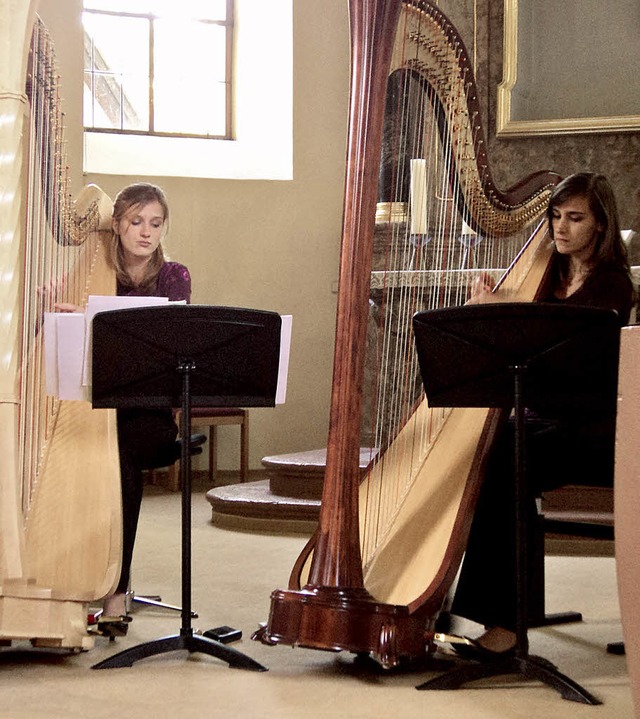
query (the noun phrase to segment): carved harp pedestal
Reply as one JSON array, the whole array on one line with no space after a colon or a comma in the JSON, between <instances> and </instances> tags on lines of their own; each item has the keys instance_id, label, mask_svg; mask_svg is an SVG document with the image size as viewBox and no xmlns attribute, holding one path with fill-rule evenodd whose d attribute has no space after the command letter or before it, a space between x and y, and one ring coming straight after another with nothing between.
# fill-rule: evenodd
<instances>
[{"instance_id":1,"label":"carved harp pedestal","mask_svg":"<svg viewBox=\"0 0 640 719\"><path fill-rule=\"evenodd\" d=\"M62 402L44 394L43 314L60 301L83 305L89 294L115 294L115 276L108 266L104 242L110 231L111 200L95 186L86 187L74 204L68 190L57 72L49 37L35 14L36 2L1 0L0 115L0 157L12 161L0 163L0 315L2 319L0 386L0 645L26 639L39 646L76 650L91 648L93 640L87 630L87 604L108 594L117 582L120 570L121 538L120 484L115 413L111 410L92 410L89 402Z\"/></svg>"},{"instance_id":2,"label":"carved harp pedestal","mask_svg":"<svg viewBox=\"0 0 640 719\"><path fill-rule=\"evenodd\" d=\"M495 186L489 168L472 70L462 41L448 19L428 0L350 0L352 68L344 216L333 383L326 468L318 530L295 564L287 589L273 592L268 624L253 636L263 642L369 654L386 668L432 651L433 623L458 568L464 550L488 448L502 417L494 410L470 408L431 410L424 399L410 327L414 312L465 302L473 279L485 270L501 277L496 295L508 302L535 299L551 255L542 216L558 176L545 172L535 173L504 193ZM365 445L377 450L363 481L359 469L359 448ZM374 246L385 246L384 257L374 256Z\"/></svg>"}]
</instances>

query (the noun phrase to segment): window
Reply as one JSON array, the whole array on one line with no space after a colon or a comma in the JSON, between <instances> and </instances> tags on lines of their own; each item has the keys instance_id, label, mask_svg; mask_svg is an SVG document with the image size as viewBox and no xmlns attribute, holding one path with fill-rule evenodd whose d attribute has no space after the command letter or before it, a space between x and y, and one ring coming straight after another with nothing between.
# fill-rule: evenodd
<instances>
[{"instance_id":1,"label":"window","mask_svg":"<svg viewBox=\"0 0 640 719\"><path fill-rule=\"evenodd\" d=\"M231 67L233 28L233 2L229 0L181 0L180 4L167 0L85 0L83 19L85 35L84 125L88 128L113 132L142 132L148 134L179 134L231 138Z\"/></svg>"},{"instance_id":2,"label":"window","mask_svg":"<svg viewBox=\"0 0 640 719\"><path fill-rule=\"evenodd\" d=\"M292 0L127 0L84 0L85 50L85 96L84 169L86 173L254 179L292 179Z\"/></svg>"}]
</instances>

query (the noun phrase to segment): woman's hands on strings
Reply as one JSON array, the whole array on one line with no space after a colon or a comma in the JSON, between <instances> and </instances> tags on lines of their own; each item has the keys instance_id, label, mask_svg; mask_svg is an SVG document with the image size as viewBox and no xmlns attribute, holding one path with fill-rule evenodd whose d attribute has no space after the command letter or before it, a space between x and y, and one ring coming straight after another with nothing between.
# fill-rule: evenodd
<instances>
[{"instance_id":1,"label":"woman's hands on strings","mask_svg":"<svg viewBox=\"0 0 640 719\"><path fill-rule=\"evenodd\" d=\"M81 307L71 303L55 303L54 306L55 310L60 312L67 313L77 312L81 312L84 310Z\"/></svg>"},{"instance_id":2,"label":"woman's hands on strings","mask_svg":"<svg viewBox=\"0 0 640 719\"><path fill-rule=\"evenodd\" d=\"M53 304L53 309L58 312L70 313L75 312L83 312L84 310L81 306L67 302L56 302L54 297L59 297L64 294L65 280L64 279L57 281L53 281L47 284L37 287L36 292L39 304L43 308L43 312Z\"/></svg>"},{"instance_id":3,"label":"woman's hands on strings","mask_svg":"<svg viewBox=\"0 0 640 719\"><path fill-rule=\"evenodd\" d=\"M465 304L475 304L494 303L498 300L494 292L496 283L492 276L486 272L482 272L473 283L471 295Z\"/></svg>"}]
</instances>

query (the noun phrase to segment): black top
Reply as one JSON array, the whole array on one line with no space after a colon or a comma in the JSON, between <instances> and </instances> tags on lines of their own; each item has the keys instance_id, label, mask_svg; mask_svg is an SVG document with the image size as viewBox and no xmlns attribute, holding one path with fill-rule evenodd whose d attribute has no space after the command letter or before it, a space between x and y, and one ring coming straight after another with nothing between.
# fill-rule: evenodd
<instances>
[{"instance_id":1,"label":"black top","mask_svg":"<svg viewBox=\"0 0 640 719\"><path fill-rule=\"evenodd\" d=\"M557 445L556 450L550 450L551 456L555 456L553 462L555 473L545 469L548 474L546 490L567 482L567 476L571 476L573 482L609 487L613 481L613 466L615 427L615 404L612 412L577 413L570 410L554 418L527 417L529 422L539 422L542 433L552 431ZM636 292L628 272L621 268L603 267L590 274L581 287L567 298L558 298L552 292L544 293L539 301L586 306L602 309L613 309L618 313L621 327L628 323ZM565 463L558 458L562 456L570 459L570 467L564 467Z\"/></svg>"},{"instance_id":2,"label":"black top","mask_svg":"<svg viewBox=\"0 0 640 719\"><path fill-rule=\"evenodd\" d=\"M628 323L634 300L634 288L629 274L624 269L613 267L605 267L595 271L589 275L581 287L575 292L566 298L559 298L552 292L542 296L539 301L546 302L563 303L605 309L613 309L619 314L621 326Z\"/></svg>"}]
</instances>

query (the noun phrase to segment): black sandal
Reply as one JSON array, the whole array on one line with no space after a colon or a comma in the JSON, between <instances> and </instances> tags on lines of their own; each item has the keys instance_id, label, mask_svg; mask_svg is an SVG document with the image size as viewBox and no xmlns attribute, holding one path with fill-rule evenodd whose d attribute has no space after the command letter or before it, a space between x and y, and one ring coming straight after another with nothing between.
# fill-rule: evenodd
<instances>
[{"instance_id":1,"label":"black sandal","mask_svg":"<svg viewBox=\"0 0 640 719\"><path fill-rule=\"evenodd\" d=\"M503 651L495 651L485 647L477 640L464 636L460 636L448 634L436 633L435 636L436 641L449 643L454 651L463 659L483 662L500 660L515 655L516 646L515 645Z\"/></svg>"},{"instance_id":2,"label":"black sandal","mask_svg":"<svg viewBox=\"0 0 640 719\"><path fill-rule=\"evenodd\" d=\"M515 645L503 651L494 651L482 645L476 640L466 637L461 637L462 642L452 642L451 645L455 652L463 659L483 662L494 661L514 656L516 648Z\"/></svg>"}]
</instances>

